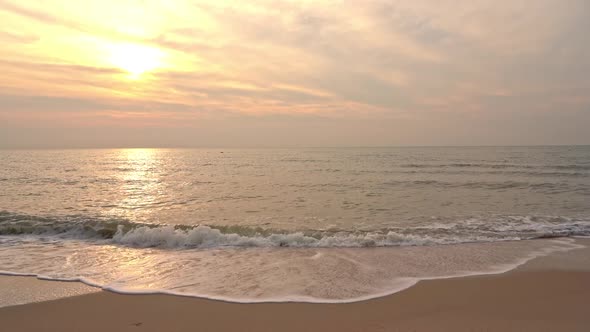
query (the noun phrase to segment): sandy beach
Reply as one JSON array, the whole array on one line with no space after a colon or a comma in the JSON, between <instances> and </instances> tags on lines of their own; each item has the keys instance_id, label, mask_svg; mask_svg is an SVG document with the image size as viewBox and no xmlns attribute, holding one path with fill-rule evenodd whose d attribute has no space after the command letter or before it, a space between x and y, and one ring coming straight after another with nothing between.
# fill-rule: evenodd
<instances>
[{"instance_id":1,"label":"sandy beach","mask_svg":"<svg viewBox=\"0 0 590 332\"><path fill-rule=\"evenodd\" d=\"M536 259L506 274L421 281L415 286L395 294L377 299L347 304L274 303L242 304L166 295L120 295L106 291L50 301L0 308L0 320L7 331L261 331L587 331L590 312L590 273L587 265L589 258L587 248ZM31 283L56 284L27 277L1 277L6 278L25 278Z\"/></svg>"}]
</instances>

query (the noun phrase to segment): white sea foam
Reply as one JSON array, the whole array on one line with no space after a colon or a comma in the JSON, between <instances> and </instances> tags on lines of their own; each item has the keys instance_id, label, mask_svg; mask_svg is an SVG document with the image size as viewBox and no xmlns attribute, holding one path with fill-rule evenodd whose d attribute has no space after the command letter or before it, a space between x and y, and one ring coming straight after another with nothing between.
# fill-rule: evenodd
<instances>
[{"instance_id":1,"label":"white sea foam","mask_svg":"<svg viewBox=\"0 0 590 332\"><path fill-rule=\"evenodd\" d=\"M304 232L241 235L236 233L225 233L218 229L202 225L188 229L179 229L172 226L154 227L141 226L124 232L123 227L119 227L113 238L115 243L141 247L161 247L172 248L187 247L208 248L232 246L237 247L365 247L411 246L481 242L490 242L529 239L546 237L582 236L590 232L590 222L584 220L568 221L560 223L552 223L534 220L534 217L526 216L517 218L509 218L504 221L497 221L488 225L485 220L477 219L470 219L460 222L443 224L437 223L425 227L415 228L407 228L402 231L332 232L316 232L312 236ZM411 232L415 230L423 230L421 234Z\"/></svg>"},{"instance_id":2,"label":"white sea foam","mask_svg":"<svg viewBox=\"0 0 590 332\"><path fill-rule=\"evenodd\" d=\"M236 234L226 234L217 229L206 226L199 226L189 230L176 229L171 226L153 228L141 227L125 232L120 228L112 239L116 243L141 247L165 247L169 248L188 247L209 248L229 246L240 247L368 247L445 244L458 242L491 241L496 239L481 237L475 237L466 239L452 238L437 239L429 236L405 235L390 231L386 233L378 233L370 232L359 234L341 232L340 234L324 235L318 238L306 235L302 232L280 234L247 236ZM503 240L515 240L520 238L506 238Z\"/></svg>"},{"instance_id":3,"label":"white sea foam","mask_svg":"<svg viewBox=\"0 0 590 332\"><path fill-rule=\"evenodd\" d=\"M342 303L365 300L398 292L424 280L474 275L505 273L536 257L583 247L572 239L544 240L418 247L388 248L274 248L191 250L172 250L132 248L125 249L97 243L90 246L80 242L69 242L58 244L30 244L25 248L3 246L0 251L0 274L35 276L45 280L79 281L92 286L123 294L168 294L246 303L265 302L293 302Z\"/></svg>"}]
</instances>

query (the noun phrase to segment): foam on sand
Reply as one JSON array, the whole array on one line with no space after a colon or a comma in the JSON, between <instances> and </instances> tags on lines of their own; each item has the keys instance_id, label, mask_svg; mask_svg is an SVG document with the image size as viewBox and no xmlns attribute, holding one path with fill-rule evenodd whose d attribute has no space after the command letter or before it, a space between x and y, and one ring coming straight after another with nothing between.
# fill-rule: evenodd
<instances>
[{"instance_id":1,"label":"foam on sand","mask_svg":"<svg viewBox=\"0 0 590 332\"><path fill-rule=\"evenodd\" d=\"M41 282L34 278L28 278L21 274L9 274L1 271L0 274L8 274L0 278L0 307L19 305L35 302L47 301L67 297L88 294L95 292L99 292L101 288L91 287L82 283L76 282L55 282L49 283Z\"/></svg>"},{"instance_id":2,"label":"foam on sand","mask_svg":"<svg viewBox=\"0 0 590 332\"><path fill-rule=\"evenodd\" d=\"M47 280L76 280L122 294L171 294L246 303L265 302L294 302L341 303L360 301L391 294L407 288L422 280L506 272L534 258L584 247L571 239L546 239L542 240L435 246L384 248L269 248L191 250L175 250L148 248L123 248L107 244L84 245L84 255L79 241L61 242L56 247L31 243L0 251L0 264L7 272L30 273Z\"/></svg>"}]
</instances>

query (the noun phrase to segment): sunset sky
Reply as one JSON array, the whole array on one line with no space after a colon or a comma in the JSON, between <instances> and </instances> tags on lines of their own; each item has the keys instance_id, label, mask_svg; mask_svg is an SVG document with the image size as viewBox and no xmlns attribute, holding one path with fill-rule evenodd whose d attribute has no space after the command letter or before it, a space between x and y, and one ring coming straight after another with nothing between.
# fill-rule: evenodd
<instances>
[{"instance_id":1,"label":"sunset sky","mask_svg":"<svg viewBox=\"0 0 590 332\"><path fill-rule=\"evenodd\" d=\"M590 144L590 0L496 0L328 1L261 0L241 1L207 0L133 1L0 0L0 71L0 147L299 146Z\"/></svg>"}]
</instances>

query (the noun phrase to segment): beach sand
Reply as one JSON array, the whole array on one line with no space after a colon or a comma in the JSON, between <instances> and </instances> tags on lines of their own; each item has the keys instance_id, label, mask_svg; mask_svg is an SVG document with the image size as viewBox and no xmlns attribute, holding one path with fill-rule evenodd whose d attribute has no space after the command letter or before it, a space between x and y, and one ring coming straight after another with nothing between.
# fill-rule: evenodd
<instances>
[{"instance_id":1,"label":"beach sand","mask_svg":"<svg viewBox=\"0 0 590 332\"><path fill-rule=\"evenodd\" d=\"M590 266L586 265L590 260L588 248L534 260L506 274L421 281L415 286L395 294L371 300L346 304L271 303L241 304L193 298L164 295L121 295L105 291L50 301L0 308L0 322L3 331L381 331L588 331L590 327ZM53 283L22 276L33 283Z\"/></svg>"},{"instance_id":2,"label":"beach sand","mask_svg":"<svg viewBox=\"0 0 590 332\"><path fill-rule=\"evenodd\" d=\"M40 302L93 293L100 292L100 288L91 287L79 282L57 282L53 281L49 282L30 277L12 276L0 276L0 307L19 305L34 302Z\"/></svg>"}]
</instances>

